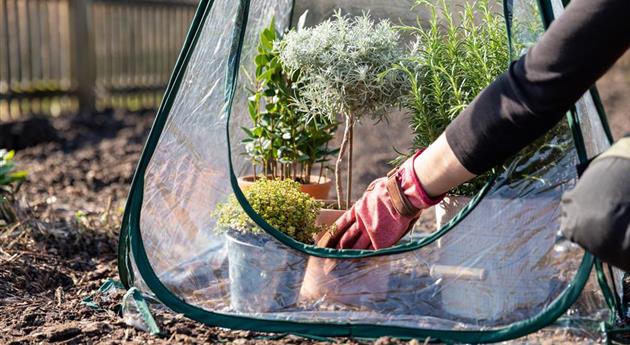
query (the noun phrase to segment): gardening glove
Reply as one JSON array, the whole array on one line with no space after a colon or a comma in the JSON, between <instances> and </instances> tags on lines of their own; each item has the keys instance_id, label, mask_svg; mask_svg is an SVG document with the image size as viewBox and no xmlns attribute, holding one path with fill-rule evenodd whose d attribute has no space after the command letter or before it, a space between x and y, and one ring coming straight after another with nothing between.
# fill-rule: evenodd
<instances>
[{"instance_id":1,"label":"gardening glove","mask_svg":"<svg viewBox=\"0 0 630 345\"><path fill-rule=\"evenodd\" d=\"M423 210L438 203L443 199L444 195L433 198L426 193L414 171L414 160L421 154L422 149L398 168L391 171L386 177L375 180L369 186L361 198L343 215L336 222L336 229L320 239L317 245L342 249L379 249L389 247L397 243L413 226Z\"/></svg>"}]
</instances>

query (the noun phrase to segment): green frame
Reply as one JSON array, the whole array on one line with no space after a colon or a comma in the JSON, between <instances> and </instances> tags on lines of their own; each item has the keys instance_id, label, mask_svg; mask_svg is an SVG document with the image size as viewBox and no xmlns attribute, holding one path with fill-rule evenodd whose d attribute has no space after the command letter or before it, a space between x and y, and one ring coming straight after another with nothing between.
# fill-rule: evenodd
<instances>
[{"instance_id":1,"label":"green frame","mask_svg":"<svg viewBox=\"0 0 630 345\"><path fill-rule=\"evenodd\" d=\"M129 289L134 282L132 255L137 269L146 284L159 300L174 311L211 326L279 333L290 333L307 336L344 337L352 336L374 338L382 336L391 336L403 339L422 339L429 338L440 341L473 343L505 341L534 332L550 324L563 314L577 300L589 277L595 260L591 254L585 254L575 276L566 289L550 304L534 317L502 327L489 330L465 331L427 329L366 324L301 322L277 320L269 320L211 312L187 303L164 286L152 268L143 244L140 229L140 216L143 197L144 174L156 147L193 51L215 0L201 0L155 120L133 179L121 227L118 262L121 281ZM493 181L489 181L484 190L453 221L424 240L379 251L350 251L328 250L300 244L296 249L316 256L345 258L364 257L399 253L420 248L431 243L448 231L471 211L485 194ZM229 61L226 116L230 114L235 89L243 38L247 23L250 0L239 0L238 20L234 33L239 39L232 48ZM285 236L281 236L263 220L258 219L263 228L283 243L295 248L297 242ZM245 199L236 182L236 178L230 165L230 180L238 198ZM571 113L567 115L570 126L579 132L576 115ZM584 150L584 143L579 136L574 138L578 151ZM549 0L539 0L544 18L545 8L549 10ZM245 200L244 207L253 218L258 217L248 205Z\"/></svg>"}]
</instances>

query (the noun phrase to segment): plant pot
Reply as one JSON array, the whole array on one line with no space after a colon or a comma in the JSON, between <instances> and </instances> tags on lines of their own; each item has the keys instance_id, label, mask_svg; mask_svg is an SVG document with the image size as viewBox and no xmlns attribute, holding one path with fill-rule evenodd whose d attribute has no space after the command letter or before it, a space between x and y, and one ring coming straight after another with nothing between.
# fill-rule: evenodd
<instances>
[{"instance_id":1,"label":"plant pot","mask_svg":"<svg viewBox=\"0 0 630 345\"><path fill-rule=\"evenodd\" d=\"M360 259L330 259L311 256L308 261L303 283L300 292L300 300L310 303L318 301L333 302L354 306L365 306L384 301L388 292L391 268L390 261L387 257L375 257ZM332 225L346 210L323 209L318 218L318 225Z\"/></svg>"},{"instance_id":2,"label":"plant pot","mask_svg":"<svg viewBox=\"0 0 630 345\"><path fill-rule=\"evenodd\" d=\"M523 312L534 311L546 302L550 288L550 273L532 269L553 249L553 241L549 241L548 227L556 222L557 213L545 211L556 208L558 200L550 198L511 199L505 198L488 198L473 210L455 229L438 240L439 254L438 265L457 266L482 269L487 273L485 279L475 281L453 278L444 278L441 284L441 299L442 309L452 315L470 320L500 320L514 316L518 311ZM442 219L454 216L466 203L460 200L447 207Z\"/></svg>"},{"instance_id":3,"label":"plant pot","mask_svg":"<svg viewBox=\"0 0 630 345\"><path fill-rule=\"evenodd\" d=\"M365 307L384 301L388 293L391 268L390 261L385 257L376 257L360 259L331 259L315 257L310 257L307 266L300 294L300 299L309 303L319 301L334 302L350 306Z\"/></svg>"},{"instance_id":4,"label":"plant pot","mask_svg":"<svg viewBox=\"0 0 630 345\"><path fill-rule=\"evenodd\" d=\"M301 184L301 191L311 196L316 199L327 199L329 194L332 187L332 180L326 177L321 176L321 182L317 183L316 181L320 180L319 175L310 175L310 181L315 181L315 183ZM256 179L253 175L246 175L238 178L238 184L241 189L245 190L254 183Z\"/></svg>"},{"instance_id":5,"label":"plant pot","mask_svg":"<svg viewBox=\"0 0 630 345\"><path fill-rule=\"evenodd\" d=\"M328 226L334 224L336 220L342 216L346 211L346 210L327 209L323 208L325 209L321 209L319 214L316 220L316 224L320 226Z\"/></svg>"},{"instance_id":6,"label":"plant pot","mask_svg":"<svg viewBox=\"0 0 630 345\"><path fill-rule=\"evenodd\" d=\"M320 226L328 226L333 225L336 221L338 219L347 211L345 210L340 210L336 208L338 204L338 200L328 199L319 199L317 200L324 204L324 206L320 211L316 220L316 224ZM354 201L351 202L354 203Z\"/></svg>"},{"instance_id":7,"label":"plant pot","mask_svg":"<svg viewBox=\"0 0 630 345\"><path fill-rule=\"evenodd\" d=\"M297 254L276 242L271 236L264 234L241 233L236 231L228 231L226 235L228 251L231 305L235 311L247 313L261 313L285 310L296 306L305 271L306 261L305 257Z\"/></svg>"}]
</instances>

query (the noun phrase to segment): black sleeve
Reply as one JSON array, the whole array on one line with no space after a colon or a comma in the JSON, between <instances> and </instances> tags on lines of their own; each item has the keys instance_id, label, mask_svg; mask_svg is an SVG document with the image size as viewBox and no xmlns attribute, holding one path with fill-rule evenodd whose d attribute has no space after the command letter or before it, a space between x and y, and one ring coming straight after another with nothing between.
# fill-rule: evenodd
<instances>
[{"instance_id":1,"label":"black sleeve","mask_svg":"<svg viewBox=\"0 0 630 345\"><path fill-rule=\"evenodd\" d=\"M562 15L550 25L549 29L525 56L511 64L508 70L477 96L471 103L446 129L447 141L461 163L472 173L480 174L495 166L552 128L570 108L614 63L630 47L630 0L573 0Z\"/></svg>"}]
</instances>

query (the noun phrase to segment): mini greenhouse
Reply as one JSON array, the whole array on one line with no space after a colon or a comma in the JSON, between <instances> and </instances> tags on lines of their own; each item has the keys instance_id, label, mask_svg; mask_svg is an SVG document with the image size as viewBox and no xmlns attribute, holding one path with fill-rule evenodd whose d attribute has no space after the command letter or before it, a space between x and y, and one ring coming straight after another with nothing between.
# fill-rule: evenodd
<instances>
[{"instance_id":1,"label":"mini greenhouse","mask_svg":"<svg viewBox=\"0 0 630 345\"><path fill-rule=\"evenodd\" d=\"M119 249L119 273L124 284L154 297L171 310L211 326L325 337L343 336L436 339L448 342L497 342L522 336L552 324L580 329L587 334L598 334L603 327L611 339L624 336L620 326L627 315L623 272L602 264L559 234L559 197L578 181L578 167L610 146L612 140L595 87L586 93L554 130L493 173L472 199L443 224L429 226L422 221L396 246L379 250L337 250L298 241L259 214L246 189L238 184L238 177L252 173L251 161L244 154L252 120L252 76L261 75L258 64L271 62L257 57L267 52L259 43L261 35L271 25L280 34L296 27L312 27L340 13L351 18L368 12L374 20L388 19L393 24L421 25L429 17L412 1L324 0L201 0L136 172L124 216ZM561 0L506 0L503 7L510 57L515 58L522 54L564 8ZM384 162L397 154L390 148L398 141L405 116L391 117L386 121L363 120L352 133L356 145L368 138L379 141L393 154L387 158L366 150L354 155L355 164L382 166L382 171L362 172L375 179L390 170ZM256 246L217 230L219 219L215 210L230 197L260 234L269 238ZM366 188L367 178L359 178L352 188L355 197ZM329 133L339 146L341 129L330 122ZM280 177L291 176L291 170L279 170Z\"/></svg>"}]
</instances>

